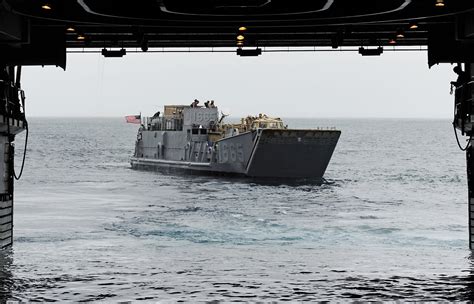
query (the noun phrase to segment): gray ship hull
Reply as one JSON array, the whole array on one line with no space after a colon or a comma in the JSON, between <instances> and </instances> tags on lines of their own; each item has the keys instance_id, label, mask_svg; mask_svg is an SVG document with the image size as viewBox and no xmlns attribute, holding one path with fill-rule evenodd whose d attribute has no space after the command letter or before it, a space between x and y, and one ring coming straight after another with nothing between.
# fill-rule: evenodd
<instances>
[{"instance_id":1,"label":"gray ship hull","mask_svg":"<svg viewBox=\"0 0 474 304\"><path fill-rule=\"evenodd\" d=\"M246 175L257 177L278 177L307 178L311 177L318 178L322 178L328 165L333 153L340 135L340 131L293 130L277 130L267 129L262 132L256 144L248 165Z\"/></svg>"},{"instance_id":2,"label":"gray ship hull","mask_svg":"<svg viewBox=\"0 0 474 304\"><path fill-rule=\"evenodd\" d=\"M165 131L143 131L138 141L135 154L131 159L132 168L154 170L182 170L206 173L225 174L233 174L261 178L303 178L322 179L333 153L340 135L340 131L334 130L302 130L280 129L260 129L221 139L211 144L201 138L188 137L185 141L173 132ZM173 154L166 154L171 150Z\"/></svg>"}]
</instances>

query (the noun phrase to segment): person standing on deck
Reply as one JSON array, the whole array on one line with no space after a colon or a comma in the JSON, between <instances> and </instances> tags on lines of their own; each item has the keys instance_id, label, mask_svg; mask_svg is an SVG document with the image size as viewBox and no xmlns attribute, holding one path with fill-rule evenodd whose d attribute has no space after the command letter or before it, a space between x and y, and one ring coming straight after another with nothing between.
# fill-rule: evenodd
<instances>
[{"instance_id":1,"label":"person standing on deck","mask_svg":"<svg viewBox=\"0 0 474 304\"><path fill-rule=\"evenodd\" d=\"M190 106L194 108L199 107L199 105L198 107L199 102L196 98L194 101Z\"/></svg>"}]
</instances>

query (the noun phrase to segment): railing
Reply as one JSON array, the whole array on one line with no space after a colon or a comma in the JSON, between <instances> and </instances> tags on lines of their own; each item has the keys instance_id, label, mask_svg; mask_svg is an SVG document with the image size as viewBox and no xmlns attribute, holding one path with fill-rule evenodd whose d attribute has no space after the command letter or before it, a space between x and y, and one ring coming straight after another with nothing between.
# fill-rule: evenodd
<instances>
[{"instance_id":1,"label":"railing","mask_svg":"<svg viewBox=\"0 0 474 304\"><path fill-rule=\"evenodd\" d=\"M157 118L149 117L144 117L142 121L145 130L154 131L182 131L183 129L183 119L177 118L171 118L161 117Z\"/></svg>"}]
</instances>

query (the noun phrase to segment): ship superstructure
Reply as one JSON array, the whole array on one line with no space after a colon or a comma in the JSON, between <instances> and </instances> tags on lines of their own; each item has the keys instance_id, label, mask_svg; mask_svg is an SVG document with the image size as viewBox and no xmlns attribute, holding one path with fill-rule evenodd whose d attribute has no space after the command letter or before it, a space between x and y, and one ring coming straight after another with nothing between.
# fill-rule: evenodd
<instances>
[{"instance_id":1,"label":"ship superstructure","mask_svg":"<svg viewBox=\"0 0 474 304\"><path fill-rule=\"evenodd\" d=\"M152 117L142 118L142 124L137 135L135 152L131 160L132 168L157 169L163 168L191 170L213 173L221 173L234 174L254 177L277 178L308 178L321 179L328 165L340 135L340 131L336 130L302 129L288 129L280 118L272 118L265 115L251 116L241 119L240 123L230 124L223 122L224 115L219 116L218 108L195 107L178 105L169 105L164 107L164 114Z\"/></svg>"}]
</instances>

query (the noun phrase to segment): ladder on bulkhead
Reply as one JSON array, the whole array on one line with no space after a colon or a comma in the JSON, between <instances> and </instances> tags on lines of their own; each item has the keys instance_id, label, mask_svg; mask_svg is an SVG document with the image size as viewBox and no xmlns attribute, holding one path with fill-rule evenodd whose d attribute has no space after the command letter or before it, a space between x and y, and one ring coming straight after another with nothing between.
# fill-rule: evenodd
<instances>
[{"instance_id":1,"label":"ladder on bulkhead","mask_svg":"<svg viewBox=\"0 0 474 304\"><path fill-rule=\"evenodd\" d=\"M193 162L204 162L206 154L207 142L202 141L199 141L195 142L191 142L190 146L188 150L187 160Z\"/></svg>"}]
</instances>

